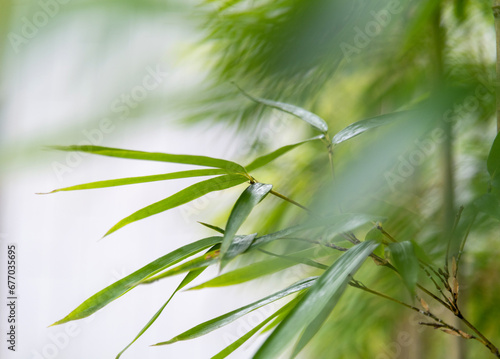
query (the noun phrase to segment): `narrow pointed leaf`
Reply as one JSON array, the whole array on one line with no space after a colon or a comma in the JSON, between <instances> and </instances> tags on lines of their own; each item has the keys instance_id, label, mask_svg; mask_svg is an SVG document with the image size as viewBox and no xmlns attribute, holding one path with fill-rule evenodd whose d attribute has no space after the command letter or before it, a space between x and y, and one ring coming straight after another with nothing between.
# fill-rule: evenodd
<instances>
[{"instance_id":1,"label":"narrow pointed leaf","mask_svg":"<svg viewBox=\"0 0 500 359\"><path fill-rule=\"evenodd\" d=\"M221 268L225 265L230 258L226 255L232 243L237 231L253 209L272 189L272 185L260 183L253 183L242 193L236 202L232 210L227 223L221 247Z\"/></svg>"},{"instance_id":2,"label":"narrow pointed leaf","mask_svg":"<svg viewBox=\"0 0 500 359\"><path fill-rule=\"evenodd\" d=\"M227 170L234 173L246 173L245 169L240 165L234 162L226 160L204 156L200 156L176 154L171 154L155 152L147 152L106 147L87 145L80 146L76 145L71 146L52 146L48 148L64 151L76 151L88 153L105 156L129 159L145 160L194 165L219 168Z\"/></svg>"},{"instance_id":3,"label":"narrow pointed leaf","mask_svg":"<svg viewBox=\"0 0 500 359\"><path fill-rule=\"evenodd\" d=\"M324 133L328 131L328 126L326 122L321 118L315 114L297 106L281 102L274 101L261 98L257 98L252 96L240 88L238 87L241 92L248 98L253 101L282 111L293 115L299 118L308 123L316 129Z\"/></svg>"},{"instance_id":4,"label":"narrow pointed leaf","mask_svg":"<svg viewBox=\"0 0 500 359\"><path fill-rule=\"evenodd\" d=\"M245 315L263 306L296 292L301 291L312 286L316 279L315 277L302 280L289 287L264 298L245 306L200 324L177 336L167 341L154 344L157 345L164 345L171 344L178 341L193 339L199 337L224 326Z\"/></svg>"},{"instance_id":5,"label":"narrow pointed leaf","mask_svg":"<svg viewBox=\"0 0 500 359\"><path fill-rule=\"evenodd\" d=\"M57 189L47 193L40 193L43 194L48 194L63 191L83 190L104 188L127 185L136 184L159 181L194 177L220 175L228 172L220 169L203 169L201 170L194 170L177 172L165 174L145 176L116 179L100 181L78 185Z\"/></svg>"},{"instance_id":6,"label":"narrow pointed leaf","mask_svg":"<svg viewBox=\"0 0 500 359\"><path fill-rule=\"evenodd\" d=\"M222 234L224 234L225 231L222 228L218 227L217 226L202 222L197 222L204 226L213 230Z\"/></svg>"},{"instance_id":7,"label":"narrow pointed leaf","mask_svg":"<svg viewBox=\"0 0 500 359\"><path fill-rule=\"evenodd\" d=\"M307 337L312 337L311 331L319 329L322 320L326 320L326 316L331 312L337 303L345 289L350 279L366 259L379 244L368 240L368 242L363 242L353 247L346 252L323 274L318 279L285 319L281 322L256 353L254 358L259 359L271 359L278 358L281 353L290 345L290 343L303 329L308 328L308 332ZM307 343L299 340L300 345L303 346ZM318 317L321 314L324 318ZM312 322L314 326L310 326Z\"/></svg>"},{"instance_id":8,"label":"narrow pointed leaf","mask_svg":"<svg viewBox=\"0 0 500 359\"><path fill-rule=\"evenodd\" d=\"M392 113L378 116L364 120L359 121L352 124L348 126L339 132L333 137L332 142L333 145L337 145L352 138L361 134L371 129L393 122L401 117L399 113Z\"/></svg>"},{"instance_id":9,"label":"narrow pointed leaf","mask_svg":"<svg viewBox=\"0 0 500 359\"><path fill-rule=\"evenodd\" d=\"M86 300L74 310L65 317L52 325L62 324L70 321L84 318L89 316L135 287L144 279L154 275L168 267L180 262L186 258L220 242L222 237L210 237L189 244L175 250L159 258L120 280L114 283L100 291Z\"/></svg>"},{"instance_id":10,"label":"narrow pointed leaf","mask_svg":"<svg viewBox=\"0 0 500 359\"><path fill-rule=\"evenodd\" d=\"M287 153L297 147L305 143L316 140L324 138L324 135L320 135L313 138L309 139L293 144L282 147L270 153L263 156L259 157L246 166L245 167L248 172L255 170L261 167L266 165L274 160L279 157Z\"/></svg>"},{"instance_id":11,"label":"narrow pointed leaf","mask_svg":"<svg viewBox=\"0 0 500 359\"><path fill-rule=\"evenodd\" d=\"M225 348L220 352L210 359L221 359L225 358L237 349L247 341L259 331L268 323L272 320L282 315L288 314L291 309L296 305L301 296L299 295L263 321L249 331L244 335L234 342Z\"/></svg>"},{"instance_id":12,"label":"narrow pointed leaf","mask_svg":"<svg viewBox=\"0 0 500 359\"><path fill-rule=\"evenodd\" d=\"M234 174L230 175L226 175L210 179L194 184L167 198L146 207L121 220L108 231L104 236L106 236L131 223L165 211L176 207L196 199L211 192L218 191L236 186L246 181L246 177L239 175Z\"/></svg>"},{"instance_id":13,"label":"narrow pointed leaf","mask_svg":"<svg viewBox=\"0 0 500 359\"><path fill-rule=\"evenodd\" d=\"M199 276L206 268L202 268L189 272L184 278L168 299L153 316L146 324L137 335L116 357L116 359L119 359L123 353L145 333L157 319L177 292L187 285Z\"/></svg>"},{"instance_id":14,"label":"narrow pointed leaf","mask_svg":"<svg viewBox=\"0 0 500 359\"><path fill-rule=\"evenodd\" d=\"M488 156L487 163L487 169L491 177L494 178L499 174L500 170L500 134L497 134L497 135L493 143Z\"/></svg>"},{"instance_id":15,"label":"narrow pointed leaf","mask_svg":"<svg viewBox=\"0 0 500 359\"><path fill-rule=\"evenodd\" d=\"M392 262L400 274L406 286L412 294L414 293L418 277L419 264L414 250L413 245L410 241L406 241L398 243L390 243L388 247L391 257Z\"/></svg>"},{"instance_id":16,"label":"narrow pointed leaf","mask_svg":"<svg viewBox=\"0 0 500 359\"><path fill-rule=\"evenodd\" d=\"M217 263L220 256L220 251L219 249L213 250L200 257L195 258L179 265L155 276L149 277L142 281L141 284L149 284L161 279L196 269L204 268ZM229 260L246 251L256 236L255 234L244 236L235 236L234 240L227 254Z\"/></svg>"}]
</instances>

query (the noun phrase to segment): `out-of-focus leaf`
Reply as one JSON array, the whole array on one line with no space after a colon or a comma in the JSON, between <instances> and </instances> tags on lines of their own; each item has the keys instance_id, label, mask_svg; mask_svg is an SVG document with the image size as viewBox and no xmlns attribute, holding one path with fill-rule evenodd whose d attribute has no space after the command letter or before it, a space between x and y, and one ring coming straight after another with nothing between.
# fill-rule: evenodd
<instances>
[{"instance_id":1,"label":"out-of-focus leaf","mask_svg":"<svg viewBox=\"0 0 500 359\"><path fill-rule=\"evenodd\" d=\"M382 244L386 243L386 240L384 236L380 230L376 228L372 228L366 235L365 237L365 241L373 240L374 241L378 243ZM380 245L373 253L382 258L385 258L385 254L384 247L383 245Z\"/></svg>"},{"instance_id":2,"label":"out-of-focus leaf","mask_svg":"<svg viewBox=\"0 0 500 359\"><path fill-rule=\"evenodd\" d=\"M240 88L238 87L241 92L247 97L251 100L256 102L282 111L293 115L299 118L308 123L316 129L324 133L328 131L328 126L326 122L321 118L315 114L297 106L281 102L274 101L261 98L257 98L252 96Z\"/></svg>"},{"instance_id":3,"label":"out-of-focus leaf","mask_svg":"<svg viewBox=\"0 0 500 359\"><path fill-rule=\"evenodd\" d=\"M148 322L141 330L138 334L116 357L116 359L119 359L124 352L136 341L143 335L156 320L161 314L165 308L177 292L183 288L190 283L200 275L206 268L194 270L187 274L178 286L167 300L153 316ZM214 246L207 252L209 252L215 249ZM215 245L219 247L219 244Z\"/></svg>"},{"instance_id":4,"label":"out-of-focus leaf","mask_svg":"<svg viewBox=\"0 0 500 359\"><path fill-rule=\"evenodd\" d=\"M173 154L154 152L147 152L114 148L88 145L84 145L80 146L76 145L70 146L51 146L48 148L64 151L76 151L111 157L165 162L184 164L188 164L202 166L220 168L235 173L246 173L245 169L240 165L234 162L226 160L204 156Z\"/></svg>"},{"instance_id":5,"label":"out-of-focus leaf","mask_svg":"<svg viewBox=\"0 0 500 359\"><path fill-rule=\"evenodd\" d=\"M135 287L144 279L154 275L159 272L181 261L186 258L221 242L222 237L209 237L189 244L175 250L159 258L120 280L105 288L89 298L80 305L65 317L52 325L59 325L74 320L85 318L97 311Z\"/></svg>"},{"instance_id":6,"label":"out-of-focus leaf","mask_svg":"<svg viewBox=\"0 0 500 359\"><path fill-rule=\"evenodd\" d=\"M413 244L409 241L403 241L405 242L394 243L390 243L388 247L391 257L393 263L396 268L400 274L405 284L409 290L413 294L415 291L415 289L418 278L418 271L419 267L418 260L414 251Z\"/></svg>"},{"instance_id":7,"label":"out-of-focus leaf","mask_svg":"<svg viewBox=\"0 0 500 359\"><path fill-rule=\"evenodd\" d=\"M198 325L179 335L167 341L154 344L157 346L171 344L178 341L193 339L206 334L230 323L244 315L249 313L263 306L296 292L301 291L312 286L316 280L316 276L312 278L304 279L285 289L250 304Z\"/></svg>"},{"instance_id":8,"label":"out-of-focus leaf","mask_svg":"<svg viewBox=\"0 0 500 359\"><path fill-rule=\"evenodd\" d=\"M165 174L147 176L133 177L100 181L78 185L57 189L47 193L40 193L43 194L48 194L63 191L68 191L92 189L104 188L111 187L135 184L159 181L177 179L194 177L218 175L227 173L227 171L219 169L204 169L200 170L194 170L177 172Z\"/></svg>"},{"instance_id":9,"label":"out-of-focus leaf","mask_svg":"<svg viewBox=\"0 0 500 359\"><path fill-rule=\"evenodd\" d=\"M272 320L279 317L279 316L288 314L289 312L297 303L300 299L302 297L299 295L270 316L260 323L237 340L225 348L220 352L210 359L221 359L225 358L233 352L243 344L254 335L268 323Z\"/></svg>"},{"instance_id":10,"label":"out-of-focus leaf","mask_svg":"<svg viewBox=\"0 0 500 359\"><path fill-rule=\"evenodd\" d=\"M229 259L227 253L232 244L235 235L240 226L241 226L252 210L272 189L272 185L260 183L252 183L240 196L233 207L226 226L223 240L221 246L221 253L220 257L221 261L221 269L223 268Z\"/></svg>"},{"instance_id":11,"label":"out-of-focus leaf","mask_svg":"<svg viewBox=\"0 0 500 359\"><path fill-rule=\"evenodd\" d=\"M430 265L435 266L432 259L428 256L424 249L415 241L413 240L409 241L412 243L415 254L419 260L425 263Z\"/></svg>"},{"instance_id":12,"label":"out-of-focus leaf","mask_svg":"<svg viewBox=\"0 0 500 359\"><path fill-rule=\"evenodd\" d=\"M343 142L361 134L369 130L392 122L396 120L401 117L399 113L390 113L363 120L356 122L348 126L339 132L333 137L332 142L333 145L337 145Z\"/></svg>"},{"instance_id":13,"label":"out-of-focus leaf","mask_svg":"<svg viewBox=\"0 0 500 359\"><path fill-rule=\"evenodd\" d=\"M197 183L186 188L167 198L146 207L121 220L110 229L104 236L104 237L131 223L165 211L176 207L191 201L209 193L233 187L246 181L248 179L242 175L234 174L230 174L210 179Z\"/></svg>"},{"instance_id":14,"label":"out-of-focus leaf","mask_svg":"<svg viewBox=\"0 0 500 359\"><path fill-rule=\"evenodd\" d=\"M478 210L488 215L497 220L500 220L500 203L497 197L490 193L487 193L478 198L474 202L474 204Z\"/></svg>"},{"instance_id":15,"label":"out-of-focus leaf","mask_svg":"<svg viewBox=\"0 0 500 359\"><path fill-rule=\"evenodd\" d=\"M277 158L287 153L297 147L305 143L316 140L324 138L324 135L320 135L300 142L282 147L270 153L263 156L259 157L246 166L245 167L248 172L255 170L261 167L266 165Z\"/></svg>"},{"instance_id":16,"label":"out-of-focus leaf","mask_svg":"<svg viewBox=\"0 0 500 359\"><path fill-rule=\"evenodd\" d=\"M337 303L348 284L349 281L365 260L379 244L372 241L367 242L363 242L351 248L345 253L323 274L318 279L294 308L290 313L278 326L259 349L253 358L260 359L273 359L278 357L286 347L288 347L293 338L305 328L309 338L317 331ZM294 350L294 354L299 351L307 342L299 340L300 346Z\"/></svg>"}]
</instances>

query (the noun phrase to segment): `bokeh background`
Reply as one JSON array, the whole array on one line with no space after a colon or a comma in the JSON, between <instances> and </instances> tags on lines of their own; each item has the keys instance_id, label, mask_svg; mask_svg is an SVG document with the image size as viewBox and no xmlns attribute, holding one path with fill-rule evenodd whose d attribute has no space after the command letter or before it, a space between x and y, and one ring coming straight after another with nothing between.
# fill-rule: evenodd
<instances>
[{"instance_id":1,"label":"bokeh background","mask_svg":"<svg viewBox=\"0 0 500 359\"><path fill-rule=\"evenodd\" d=\"M149 163L50 151L45 146L78 144L86 140L96 145L173 153L200 154L246 162L260 154L315 134L307 125L248 101L231 82L256 95L301 105L325 117L334 132L362 118L425 103L424 109L443 112L452 119L453 128L445 128L451 140L436 144L423 163L396 188L357 204L393 217L393 232L417 240L437 259L444 248L434 244L455 208L469 203L487 187L486 156L495 136L494 91L495 35L490 1L418 1L278 1L42 0L38 2L0 0L0 224L1 256L10 242L18 245L18 351L14 354L0 347L1 358L112 358L130 342L176 287L178 277L132 290L92 317L62 326L47 328L95 292L175 248L213 233L196 222L211 221L222 226L233 203L243 187L237 187L136 223L100 241L103 234L120 219L195 182L181 180L90 191L37 195L61 187L105 179L163 173L184 169L182 165ZM484 358L488 353L476 343L464 343L417 326L415 318L384 302L350 292L303 357L312 358L441 358ZM263 319L271 311L266 308L203 338L159 348L148 347L208 319L254 300L291 280L293 272L255 285L179 293L153 327L125 353L124 358L209 358ZM497 220L483 216L464 265L464 305L481 328L499 343L499 302ZM313 202L315 189L306 189L309 182L329 176L326 157L317 158L314 144L298 154L292 153L262 175L301 202ZM297 219L298 211L274 199L264 219L252 218L263 233L279 229ZM339 148L340 172L352 158L358 160L363 150L359 143ZM263 338L255 338L236 352L234 358L249 358ZM394 282L370 278L390 292ZM370 149L377 137L367 137L364 150ZM5 333L7 324L1 319L0 332ZM209 270L204 278L217 275ZM2 299L6 288L2 280Z\"/></svg>"}]
</instances>

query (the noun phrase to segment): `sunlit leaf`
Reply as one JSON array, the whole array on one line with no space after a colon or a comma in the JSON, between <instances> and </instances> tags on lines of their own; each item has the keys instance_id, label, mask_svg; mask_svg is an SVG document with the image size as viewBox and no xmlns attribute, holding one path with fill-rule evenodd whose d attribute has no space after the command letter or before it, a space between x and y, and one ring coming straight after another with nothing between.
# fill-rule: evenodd
<instances>
[{"instance_id":1,"label":"sunlit leaf","mask_svg":"<svg viewBox=\"0 0 500 359\"><path fill-rule=\"evenodd\" d=\"M255 170L261 167L266 165L277 158L287 153L297 147L305 143L316 140L324 138L324 135L319 135L319 136L293 144L282 147L270 153L257 158L244 168L249 172Z\"/></svg>"},{"instance_id":2,"label":"sunlit leaf","mask_svg":"<svg viewBox=\"0 0 500 359\"><path fill-rule=\"evenodd\" d=\"M221 243L222 237L209 237L189 244L179 248L159 258L120 280L114 283L100 291L86 300L74 310L65 317L52 325L62 324L70 321L84 318L89 316L135 287L144 279L154 275L167 268L209 247Z\"/></svg>"},{"instance_id":3,"label":"sunlit leaf","mask_svg":"<svg viewBox=\"0 0 500 359\"><path fill-rule=\"evenodd\" d=\"M316 281L316 277L304 279L285 289L245 306L200 324L177 336L167 341L154 344L157 345L164 345L171 344L178 341L193 339L199 337L224 326L245 315L263 306L282 298L286 296L310 287Z\"/></svg>"},{"instance_id":4,"label":"sunlit leaf","mask_svg":"<svg viewBox=\"0 0 500 359\"><path fill-rule=\"evenodd\" d=\"M186 188L167 198L146 207L121 220L108 231L104 236L106 236L131 223L165 211L176 207L196 199L211 192L218 191L236 186L246 181L246 177L239 175L233 174L231 175L226 175L210 179L197 183Z\"/></svg>"},{"instance_id":5,"label":"sunlit leaf","mask_svg":"<svg viewBox=\"0 0 500 359\"><path fill-rule=\"evenodd\" d=\"M401 113L392 113L378 116L364 120L353 123L342 130L335 135L332 140L332 145L337 145L352 138L361 134L369 130L392 122L396 120L401 117Z\"/></svg>"},{"instance_id":6,"label":"sunlit leaf","mask_svg":"<svg viewBox=\"0 0 500 359\"><path fill-rule=\"evenodd\" d=\"M99 155L119 158L145 160L185 164L219 168L235 173L246 173L245 169L240 165L231 161L204 156L173 154L154 152L147 152L114 148L88 145L74 145L70 146L51 146L48 148L64 151L76 151L89 153Z\"/></svg>"},{"instance_id":7,"label":"sunlit leaf","mask_svg":"<svg viewBox=\"0 0 500 359\"><path fill-rule=\"evenodd\" d=\"M391 243L387 246L390 252L392 262L400 274L405 284L412 294L414 293L418 277L419 264L414 250L413 245L410 241L406 241L398 243Z\"/></svg>"},{"instance_id":8,"label":"sunlit leaf","mask_svg":"<svg viewBox=\"0 0 500 359\"><path fill-rule=\"evenodd\" d=\"M165 174L145 176L124 178L118 179L99 181L78 185L57 189L47 193L42 194L48 194L63 191L68 191L92 189L104 188L111 187L135 184L159 181L177 179L194 177L218 175L227 173L227 171L219 169L204 169L200 170L194 170L177 172Z\"/></svg>"},{"instance_id":9,"label":"sunlit leaf","mask_svg":"<svg viewBox=\"0 0 500 359\"><path fill-rule=\"evenodd\" d=\"M221 268L224 267L228 259L226 255L240 226L241 226L252 210L272 189L272 185L260 183L252 183L240 196L233 207L226 226L223 240L221 246Z\"/></svg>"},{"instance_id":10,"label":"sunlit leaf","mask_svg":"<svg viewBox=\"0 0 500 359\"><path fill-rule=\"evenodd\" d=\"M317 330L333 309L347 286L350 279L366 259L379 244L371 241L370 241L360 243L347 251L326 271L319 278L290 313L278 326L255 354L254 358L261 359L263 358L270 359L278 358L281 353L289 346L291 341L304 329L308 328L307 335L310 338L312 331ZM307 343L299 340L300 345L295 352L303 347Z\"/></svg>"},{"instance_id":11,"label":"sunlit leaf","mask_svg":"<svg viewBox=\"0 0 500 359\"><path fill-rule=\"evenodd\" d=\"M326 122L321 118L315 114L297 106L285 103L259 98L254 97L238 87L243 94L251 100L256 102L282 111L293 115L299 118L308 123L315 128L320 131L324 133L328 131L328 126Z\"/></svg>"}]
</instances>

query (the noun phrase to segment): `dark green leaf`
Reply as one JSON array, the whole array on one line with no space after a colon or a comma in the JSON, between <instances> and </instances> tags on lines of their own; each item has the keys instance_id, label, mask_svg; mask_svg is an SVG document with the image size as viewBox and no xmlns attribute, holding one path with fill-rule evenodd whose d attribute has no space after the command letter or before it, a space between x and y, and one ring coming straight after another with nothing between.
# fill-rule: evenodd
<instances>
[{"instance_id":1,"label":"dark green leaf","mask_svg":"<svg viewBox=\"0 0 500 359\"><path fill-rule=\"evenodd\" d=\"M418 277L419 264L414 250L413 245L410 241L405 241L398 243L390 243L388 247L390 252L392 261L394 265L400 274L405 284L412 294L414 293Z\"/></svg>"},{"instance_id":2,"label":"dark green leaf","mask_svg":"<svg viewBox=\"0 0 500 359\"><path fill-rule=\"evenodd\" d=\"M202 166L220 168L235 173L246 173L245 169L240 165L234 162L210 157L202 156L171 154L155 152L146 152L97 146L87 145L77 146L79 145L73 145L71 146L52 146L48 148L64 151L76 151L112 157L131 159L145 160L195 165Z\"/></svg>"},{"instance_id":3,"label":"dark green leaf","mask_svg":"<svg viewBox=\"0 0 500 359\"><path fill-rule=\"evenodd\" d=\"M171 344L178 341L187 340L199 337L226 325L243 316L263 306L282 298L291 294L309 288L316 281L316 277L304 279L285 289L250 304L198 325L179 335L167 341L154 344L157 345L164 345Z\"/></svg>"},{"instance_id":4,"label":"dark green leaf","mask_svg":"<svg viewBox=\"0 0 500 359\"><path fill-rule=\"evenodd\" d=\"M294 337L304 329L308 329L306 336L310 338L313 331L318 329L337 303L345 289L349 281L365 260L379 244L369 240L369 242L363 242L351 248L345 253L322 275L318 279L299 302L290 313L278 326L255 354L254 358L261 359L271 359L278 358L282 351L289 346ZM300 346L304 346L306 342L299 340ZM297 346L297 350L302 349Z\"/></svg>"},{"instance_id":5,"label":"dark green leaf","mask_svg":"<svg viewBox=\"0 0 500 359\"><path fill-rule=\"evenodd\" d=\"M221 268L223 268L229 259L226 255L240 226L241 226L252 210L272 189L272 185L260 183L252 183L240 196L233 207L226 226L223 240L221 246Z\"/></svg>"},{"instance_id":6,"label":"dark green leaf","mask_svg":"<svg viewBox=\"0 0 500 359\"><path fill-rule=\"evenodd\" d=\"M210 179L194 184L167 198L146 207L121 220L108 231L104 236L104 237L129 224L134 222L179 206L198 198L208 193L225 189L230 188L245 182L247 178L241 175L234 174L230 175L226 175Z\"/></svg>"},{"instance_id":7,"label":"dark green leaf","mask_svg":"<svg viewBox=\"0 0 500 359\"><path fill-rule=\"evenodd\" d=\"M42 194L48 194L63 191L68 191L92 189L104 188L111 187L134 184L144 183L158 181L177 179L194 177L226 174L226 170L216 169L204 169L202 170L196 170L184 171L172 173L156 175L124 178L94 182L57 189L47 193L39 193Z\"/></svg>"},{"instance_id":8,"label":"dark green leaf","mask_svg":"<svg viewBox=\"0 0 500 359\"><path fill-rule=\"evenodd\" d=\"M62 324L70 321L84 318L94 313L116 299L135 287L143 280L183 260L188 257L197 253L209 247L221 242L222 237L210 237L189 244L173 251L161 257L129 275L105 288L89 298L64 318L53 324L54 325Z\"/></svg>"},{"instance_id":9,"label":"dark green leaf","mask_svg":"<svg viewBox=\"0 0 500 359\"><path fill-rule=\"evenodd\" d=\"M305 143L316 140L324 138L324 135L319 135L319 136L293 144L282 147L270 153L263 156L259 157L250 163L249 165L245 166L248 172L255 170L261 167L266 165L277 158L283 155L297 147Z\"/></svg>"},{"instance_id":10,"label":"dark green leaf","mask_svg":"<svg viewBox=\"0 0 500 359\"><path fill-rule=\"evenodd\" d=\"M197 222L204 226L213 230L222 234L224 234L225 231L222 228L218 227L217 226L202 222Z\"/></svg>"},{"instance_id":11,"label":"dark green leaf","mask_svg":"<svg viewBox=\"0 0 500 359\"><path fill-rule=\"evenodd\" d=\"M259 98L254 97L247 93L245 91L238 87L243 94L251 100L264 105L272 107L295 116L310 124L312 126L318 130L324 133L328 131L328 126L326 122L321 118L315 114L297 106L285 103Z\"/></svg>"},{"instance_id":12,"label":"dark green leaf","mask_svg":"<svg viewBox=\"0 0 500 359\"><path fill-rule=\"evenodd\" d=\"M487 169L491 177L494 178L499 174L500 166L500 132L495 138L495 139L490 150L487 161Z\"/></svg>"},{"instance_id":13,"label":"dark green leaf","mask_svg":"<svg viewBox=\"0 0 500 359\"><path fill-rule=\"evenodd\" d=\"M348 126L339 132L333 137L332 142L333 145L337 145L343 142L361 134L369 130L392 122L400 118L400 113L392 113L378 116L364 120L359 121L352 124Z\"/></svg>"}]
</instances>

